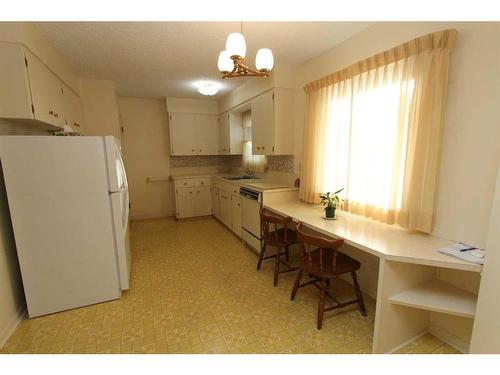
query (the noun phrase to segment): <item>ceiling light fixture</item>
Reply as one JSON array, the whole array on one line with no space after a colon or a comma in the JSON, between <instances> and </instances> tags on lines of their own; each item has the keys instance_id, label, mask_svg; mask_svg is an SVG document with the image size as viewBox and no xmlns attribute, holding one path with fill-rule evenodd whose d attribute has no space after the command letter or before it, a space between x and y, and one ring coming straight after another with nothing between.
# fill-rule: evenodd
<instances>
[{"instance_id":1,"label":"ceiling light fixture","mask_svg":"<svg viewBox=\"0 0 500 375\"><path fill-rule=\"evenodd\" d=\"M226 49L219 54L218 63L218 67L223 79L228 78L243 77L247 76L268 77L271 70L272 70L274 63L273 55L271 50L267 48L262 48L258 50L255 63L257 70L254 70L248 67L245 62L246 48L246 43L243 34L243 22L241 22L241 33L230 33L227 38L226 43Z\"/></svg>"},{"instance_id":2,"label":"ceiling light fixture","mask_svg":"<svg viewBox=\"0 0 500 375\"><path fill-rule=\"evenodd\" d=\"M210 82L202 82L199 84L198 91L198 92L204 95L208 96L212 96L216 94L217 94L218 90L219 90L217 86L214 83Z\"/></svg>"}]
</instances>

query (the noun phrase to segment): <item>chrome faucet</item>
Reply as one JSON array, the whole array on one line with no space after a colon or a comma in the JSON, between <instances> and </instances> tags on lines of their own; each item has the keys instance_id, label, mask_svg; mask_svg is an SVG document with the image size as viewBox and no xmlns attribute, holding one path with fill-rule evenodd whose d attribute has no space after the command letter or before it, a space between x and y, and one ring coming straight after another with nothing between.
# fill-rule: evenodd
<instances>
[{"instance_id":1,"label":"chrome faucet","mask_svg":"<svg viewBox=\"0 0 500 375\"><path fill-rule=\"evenodd\" d=\"M244 171L245 173L253 178L255 177L255 172L252 170L248 168L244 169Z\"/></svg>"}]
</instances>

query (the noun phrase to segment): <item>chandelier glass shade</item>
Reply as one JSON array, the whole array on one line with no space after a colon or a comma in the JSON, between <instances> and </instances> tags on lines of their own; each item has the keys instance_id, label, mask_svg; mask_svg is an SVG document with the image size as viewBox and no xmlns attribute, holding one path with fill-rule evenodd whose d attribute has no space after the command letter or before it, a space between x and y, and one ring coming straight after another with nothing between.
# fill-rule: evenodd
<instances>
[{"instance_id":1,"label":"chandelier glass shade","mask_svg":"<svg viewBox=\"0 0 500 375\"><path fill-rule=\"evenodd\" d=\"M246 44L245 39L242 33L230 33L227 38L226 43L226 49L220 52L218 60L218 68L222 75L222 79L249 76L268 77L271 70L273 69L274 61L273 55L271 50L267 48L259 49L256 56L256 71L247 66L245 61L246 51Z\"/></svg>"}]
</instances>

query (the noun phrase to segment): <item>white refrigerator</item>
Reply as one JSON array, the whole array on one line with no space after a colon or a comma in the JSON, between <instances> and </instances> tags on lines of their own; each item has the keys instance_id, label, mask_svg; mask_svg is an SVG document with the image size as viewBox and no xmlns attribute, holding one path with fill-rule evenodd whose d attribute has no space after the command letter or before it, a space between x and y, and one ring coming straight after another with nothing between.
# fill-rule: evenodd
<instances>
[{"instance_id":1,"label":"white refrigerator","mask_svg":"<svg viewBox=\"0 0 500 375\"><path fill-rule=\"evenodd\" d=\"M0 165L2 169L29 317L34 317L119 298L122 290L129 289L131 259L129 241L129 198L127 180L118 140L111 136L99 137L84 136L76 137L34 136L0 136Z\"/></svg>"}]
</instances>

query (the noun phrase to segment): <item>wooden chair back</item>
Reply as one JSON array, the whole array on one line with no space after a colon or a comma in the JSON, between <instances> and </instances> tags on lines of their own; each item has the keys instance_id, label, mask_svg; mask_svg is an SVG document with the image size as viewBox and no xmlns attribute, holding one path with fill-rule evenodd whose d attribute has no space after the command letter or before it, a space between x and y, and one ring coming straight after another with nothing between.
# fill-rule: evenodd
<instances>
[{"instance_id":1,"label":"wooden chair back","mask_svg":"<svg viewBox=\"0 0 500 375\"><path fill-rule=\"evenodd\" d=\"M260 210L260 218L261 236L265 243L272 244L278 244L283 240L285 244L288 240L288 229L291 227L292 219L291 217L285 217L276 215L266 211L263 207ZM280 239L277 234L279 234L278 229L280 229L283 228L284 238Z\"/></svg>"},{"instance_id":2,"label":"wooden chair back","mask_svg":"<svg viewBox=\"0 0 500 375\"><path fill-rule=\"evenodd\" d=\"M297 238L300 245L302 262L307 262L308 268L313 268L313 266L319 266L321 273L325 267L333 267L333 273L336 269L337 257L338 253L337 249L341 247L344 243L344 239L328 239L324 237L312 235L304 232L302 223L300 221L296 228ZM313 257L311 252L319 250L319 257ZM330 259L332 263L329 265Z\"/></svg>"}]
</instances>

